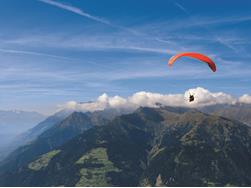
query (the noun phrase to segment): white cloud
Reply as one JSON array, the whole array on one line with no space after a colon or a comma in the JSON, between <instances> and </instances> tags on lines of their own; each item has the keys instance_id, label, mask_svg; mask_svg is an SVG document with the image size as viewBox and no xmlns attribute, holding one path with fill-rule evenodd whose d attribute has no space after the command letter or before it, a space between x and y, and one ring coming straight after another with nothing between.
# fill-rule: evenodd
<instances>
[{"instance_id":1,"label":"white cloud","mask_svg":"<svg viewBox=\"0 0 251 188\"><path fill-rule=\"evenodd\" d=\"M60 106L60 109L66 108L78 111L91 111L103 110L108 108L125 109L129 109L133 110L141 106L148 107L157 107L156 103L159 103L163 105L170 106L196 107L199 107L217 104L235 104L239 100L230 95L222 92L210 92L209 90L199 87L191 89L187 90L184 94L165 94L146 92L144 91L138 92L126 98L118 96L109 97L106 93L98 97L96 101L84 103L78 103L74 101L71 101L65 104ZM251 96L245 95L240 98L240 102L251 103ZM190 103L188 101L189 93L194 95L195 101Z\"/></svg>"},{"instance_id":2,"label":"white cloud","mask_svg":"<svg viewBox=\"0 0 251 188\"><path fill-rule=\"evenodd\" d=\"M79 103L78 103L74 101L70 101L63 105L60 105L61 110L63 108L79 111L94 111L103 110L107 108L132 108L131 104L127 104L127 100L123 98L118 96L110 97L106 94L105 93L103 94L97 98L97 100L93 102Z\"/></svg>"},{"instance_id":3,"label":"white cloud","mask_svg":"<svg viewBox=\"0 0 251 188\"><path fill-rule=\"evenodd\" d=\"M242 103L244 103L251 104L251 96L247 94L244 95L239 98L239 102Z\"/></svg>"}]
</instances>

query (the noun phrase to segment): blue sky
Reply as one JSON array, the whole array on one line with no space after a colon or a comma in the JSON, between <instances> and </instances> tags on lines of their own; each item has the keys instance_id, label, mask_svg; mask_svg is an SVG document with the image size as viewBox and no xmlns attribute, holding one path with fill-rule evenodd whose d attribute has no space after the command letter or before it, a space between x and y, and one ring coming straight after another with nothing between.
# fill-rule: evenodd
<instances>
[{"instance_id":1,"label":"blue sky","mask_svg":"<svg viewBox=\"0 0 251 188\"><path fill-rule=\"evenodd\" d=\"M119 95L125 97L137 91L144 91L164 93L182 93L187 89L199 86L206 88L213 92L220 91L236 96L251 93L251 51L251 2L244 0L235 1L227 0L216 1L182 0L128 0L124 1L110 0L85 0L57 1L45 0L41 1L33 0L20 1L16 0L0 0L0 109L13 109L34 110L49 114L54 111L58 105L70 100L81 101L87 101L95 99L104 92L110 95ZM167 61L172 55L185 51L195 51L206 54L212 58L217 64L218 69L217 73L212 73L205 64L186 59L179 60L171 70L167 68Z\"/></svg>"}]
</instances>

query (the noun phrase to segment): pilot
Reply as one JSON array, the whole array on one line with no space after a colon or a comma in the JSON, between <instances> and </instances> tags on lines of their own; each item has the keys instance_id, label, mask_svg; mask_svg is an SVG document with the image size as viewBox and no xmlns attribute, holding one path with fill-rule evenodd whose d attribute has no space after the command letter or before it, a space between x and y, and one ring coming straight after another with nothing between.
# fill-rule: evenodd
<instances>
[{"instance_id":1,"label":"pilot","mask_svg":"<svg viewBox=\"0 0 251 188\"><path fill-rule=\"evenodd\" d=\"M189 102L195 101L194 100L194 95L190 94L189 98Z\"/></svg>"}]
</instances>

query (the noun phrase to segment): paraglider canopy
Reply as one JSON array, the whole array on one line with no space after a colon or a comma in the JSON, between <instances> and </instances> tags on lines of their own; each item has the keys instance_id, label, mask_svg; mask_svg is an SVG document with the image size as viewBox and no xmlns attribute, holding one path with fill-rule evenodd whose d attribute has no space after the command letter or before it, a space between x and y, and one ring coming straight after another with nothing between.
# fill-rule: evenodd
<instances>
[{"instance_id":1,"label":"paraglider canopy","mask_svg":"<svg viewBox=\"0 0 251 188\"><path fill-rule=\"evenodd\" d=\"M169 62L168 63L169 66L172 66L176 60L182 57L190 57L201 61L208 64L208 65L213 72L217 71L216 70L216 64L208 57L202 54L194 52L183 52L185 53L180 53L170 58Z\"/></svg>"}]
</instances>

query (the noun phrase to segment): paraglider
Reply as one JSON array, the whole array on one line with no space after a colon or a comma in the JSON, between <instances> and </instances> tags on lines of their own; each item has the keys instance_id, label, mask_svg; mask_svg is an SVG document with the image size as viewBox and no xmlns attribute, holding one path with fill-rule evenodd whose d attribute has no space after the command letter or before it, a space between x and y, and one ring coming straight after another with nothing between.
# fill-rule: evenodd
<instances>
[{"instance_id":1,"label":"paraglider","mask_svg":"<svg viewBox=\"0 0 251 188\"><path fill-rule=\"evenodd\" d=\"M189 57L195 59L196 59L203 62L208 64L209 68L214 72L216 72L216 64L208 57L202 54L194 52L182 52L184 53L180 53L170 58L168 64L170 66L172 66L176 60L182 57ZM194 95L190 93L189 94L189 102L193 102L195 99Z\"/></svg>"},{"instance_id":2,"label":"paraglider","mask_svg":"<svg viewBox=\"0 0 251 188\"><path fill-rule=\"evenodd\" d=\"M180 53L170 58L169 62L168 63L169 66L172 66L176 60L182 57L190 57L201 61L208 64L208 65L213 72L217 71L216 70L216 64L208 57L202 54L194 52L183 52L185 53Z\"/></svg>"}]
</instances>

